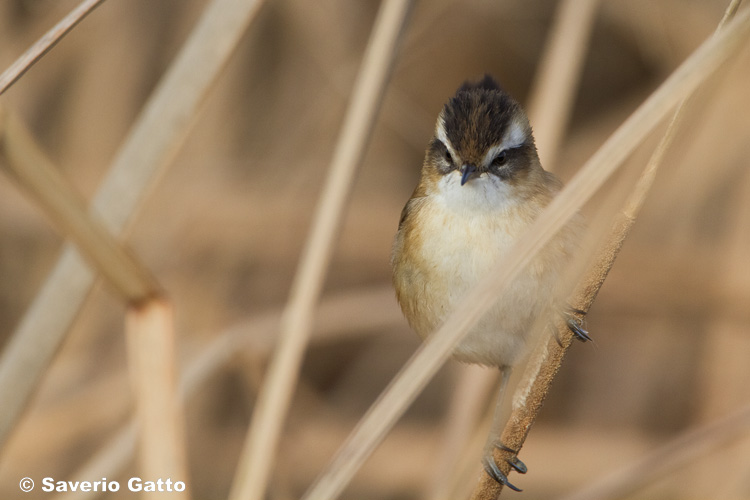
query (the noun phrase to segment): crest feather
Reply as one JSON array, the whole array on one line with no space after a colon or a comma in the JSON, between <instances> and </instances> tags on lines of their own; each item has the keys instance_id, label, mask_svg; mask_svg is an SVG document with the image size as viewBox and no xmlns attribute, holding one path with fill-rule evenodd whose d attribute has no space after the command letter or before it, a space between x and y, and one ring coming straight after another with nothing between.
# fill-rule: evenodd
<instances>
[{"instance_id":1,"label":"crest feather","mask_svg":"<svg viewBox=\"0 0 750 500\"><path fill-rule=\"evenodd\" d=\"M461 87L457 91L457 93L466 91L479 90L498 91L503 92L503 90L493 77L489 74L485 74L483 78L476 82L467 81L463 83Z\"/></svg>"}]
</instances>

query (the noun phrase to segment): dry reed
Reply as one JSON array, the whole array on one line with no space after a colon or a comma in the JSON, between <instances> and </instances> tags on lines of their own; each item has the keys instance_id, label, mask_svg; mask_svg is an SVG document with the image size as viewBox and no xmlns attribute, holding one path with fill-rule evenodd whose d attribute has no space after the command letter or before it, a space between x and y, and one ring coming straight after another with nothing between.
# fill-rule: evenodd
<instances>
[{"instance_id":1,"label":"dry reed","mask_svg":"<svg viewBox=\"0 0 750 500\"><path fill-rule=\"evenodd\" d=\"M467 447L474 443L472 437L478 432L485 433L489 427L476 424L492 405L485 404L497 385L498 375L496 370L466 365L459 373L455 388L452 393L451 402L445 416L446 426L440 449L440 453L435 461L434 472L428 495L429 500L447 500L455 497L456 485L464 483L460 478L465 469L460 466L468 450L472 450L471 456L473 466L476 458L476 451L482 444L472 449ZM472 466L471 473L473 478L475 472Z\"/></svg>"},{"instance_id":2,"label":"dry reed","mask_svg":"<svg viewBox=\"0 0 750 500\"><path fill-rule=\"evenodd\" d=\"M665 154L675 137L679 122L689 97L694 92L694 88L687 92L679 103L666 131L649 160L622 212L616 216L610 236L598 256L595 264L580 283L571 302L574 308L588 312L622 247L653 184L657 170L661 165ZM572 334L564 323L558 322L556 336L537 352L527 367L524 386L519 388L521 404L515 405L501 437L502 442L512 449L520 450L546 398L552 383L560 368L566 353L574 341ZM504 487L486 474L482 474L472 496L472 500L495 500ZM717 30L722 28L735 15L740 0L732 0ZM504 473L510 473L510 465L504 458L508 450L495 450L495 457Z\"/></svg>"},{"instance_id":3,"label":"dry reed","mask_svg":"<svg viewBox=\"0 0 750 500\"><path fill-rule=\"evenodd\" d=\"M514 248L505 261L463 299L443 326L420 348L363 418L339 451L327 470L303 497L309 500L336 498L366 458L441 364L448 358L454 346L522 268L551 237L593 194L618 167L627 156L683 97L689 94L733 53L738 50L750 30L750 17L747 13L737 18L720 36L706 42L686 61L638 108L581 169L549 206ZM550 380L555 373L546 373ZM507 441L507 445L512 447L514 443ZM547 377L538 377L539 382ZM590 283L598 287L601 283Z\"/></svg>"},{"instance_id":4,"label":"dry reed","mask_svg":"<svg viewBox=\"0 0 750 500\"><path fill-rule=\"evenodd\" d=\"M116 478L135 454L138 435L137 421L133 419L113 435L89 461L71 476L76 479L85 480L89 478ZM67 493L61 496L61 500L88 500L101 497L104 492L82 491Z\"/></svg>"},{"instance_id":5,"label":"dry reed","mask_svg":"<svg viewBox=\"0 0 750 500\"><path fill-rule=\"evenodd\" d=\"M15 62L0 75L0 96L15 82L35 63L40 59L50 50L71 30L91 12L105 0L83 0L81 3L34 44Z\"/></svg>"},{"instance_id":6,"label":"dry reed","mask_svg":"<svg viewBox=\"0 0 750 500\"><path fill-rule=\"evenodd\" d=\"M146 194L165 169L185 137L195 116L243 33L259 7L261 1L215 0L208 5L193 32L151 96L116 156L92 203L92 207L110 233L118 235L123 233ZM96 277L72 245L66 245L61 256L3 351L0 361L0 398L4 403L4 410L0 415L0 449L17 422L40 378L49 365L90 291Z\"/></svg>"},{"instance_id":7,"label":"dry reed","mask_svg":"<svg viewBox=\"0 0 750 500\"><path fill-rule=\"evenodd\" d=\"M260 392L230 494L232 500L257 500L263 497L275 457L278 442L298 376L301 362L312 327L313 314L320 292L355 174L364 154L395 58L399 40L411 5L411 0L387 0L380 7L354 88L351 101L341 131L308 238L282 319L278 345L270 362L264 383Z\"/></svg>"},{"instance_id":8,"label":"dry reed","mask_svg":"<svg viewBox=\"0 0 750 500\"><path fill-rule=\"evenodd\" d=\"M374 8L335 1L310 6L287 1L268 4L224 79L180 161L181 170L169 176L141 219L132 241L174 293L185 363L179 387L182 398L190 398L192 494L207 498L226 496L247 415L278 328L284 291L312 198L309 188L296 198L294 182L316 184L335 131ZM688 423L704 422L729 412L741 390L745 319L747 231L747 176L727 190L725 184L741 175L739 143L745 137L736 104L746 102L733 78L718 93L712 84L704 96L719 96L699 122L692 114L685 135L708 118L714 122L670 151L670 156L682 156L677 173L664 168L641 222L590 319L599 349L576 349L549 402L554 410L521 456L533 467L525 487L532 496L570 490L594 477L607 478L607 464L629 454L642 457L652 442ZM417 165L437 104L458 80L490 70L510 89L528 88L529 69L536 65L540 23L547 20L547 7L438 2L417 7L405 50L386 98L367 159L356 192L328 284L333 290L361 279L386 281L387 238L412 172L403 165ZM120 134L155 79L150 71L168 61L201 2L186 2L178 9L112 4L84 24L6 95L71 179L92 189ZM125 385L125 369L107 362L119 358L117 343L95 344L121 314L106 294L96 294L55 360L28 415L7 444L0 485L9 496L17 492L17 473L63 475L88 459L83 468L63 479L121 478L135 452L136 420L120 428L127 415L127 391L111 391L112 384ZM345 295L321 299L295 407L274 464L277 474L268 494L278 498L297 498L372 395L414 346L387 285L358 293L352 306ZM627 8L603 3L599 18L612 30L597 30L575 114L575 125L558 162L561 166L579 163L651 85L693 50L717 2L655 4L638 0ZM452 372L439 376L396 432L358 477L355 496L396 497L427 491L437 437L452 433L441 421ZM6 233L0 262L16 299L4 297L3 310L18 314L45 264L45 229L12 190L2 200ZM679 467L724 443L721 456L700 463L704 477L723 468L713 496L736 496L744 465L731 458L743 456L724 436L709 444L685 445ZM0 16L24 21L3 33L6 47L29 46L28 26L53 24L49 8L22 12L2 6ZM467 471L451 479L449 498L466 498L477 474L479 442L463 446L473 451L455 468ZM78 312L38 309L37 327L54 334ZM696 478L670 477L655 487L694 495L708 487ZM657 416L650 414L649 397L668 384L672 395ZM681 355L708 346L689 375L680 371ZM473 20L460 45L444 44L446 29L460 30ZM32 386L39 378L38 359L14 359L16 369L28 365ZM71 273L62 280L75 295L88 278ZM659 371L659 348L670 342L669 373ZM60 342L15 353L46 357ZM293 182L281 184L270 165L288 167ZM248 308L264 309L229 328L214 324L246 315ZM21 260L13 252L31 235L35 247ZM128 69L112 94L112 65ZM612 75L624 76L625 91L605 84ZM627 309L628 343L616 334ZM440 53L440 71L424 63L427 55ZM604 382L619 393L615 404L607 404ZM273 224L254 225L262 212L273 213ZM664 253L665 238L681 237L681 244ZM704 258L716 264L710 281L701 265ZM147 21L163 16L156 40ZM541 148L546 127L534 119L535 131ZM715 221L709 234L697 221L706 215ZM650 475L629 479L631 489L644 485ZM507 37L496 30L496 14L507 24ZM647 356L631 357L648 336ZM635 373L617 369L617 363L639 364ZM697 165L709 151L713 162L709 170ZM65 494L66 499L90 498L98 492ZM63 84L67 70L76 67L76 81ZM181 227L183 213L193 218L188 231ZM22 399L28 381L20 380L15 388ZM598 364L607 368L596 377L586 377ZM238 150L224 149L231 140L243 141ZM7 349L0 364L0 383L6 370ZM103 126L99 110L104 102L109 113ZM685 238L712 238L710 247ZM686 408L682 391L696 391ZM542 152L547 169L556 154ZM40 105L51 86L59 92ZM668 289L669 282L689 284L683 289ZM606 434L591 422L609 423ZM647 67L627 67L634 57ZM295 120L291 127L278 128L282 120ZM314 106L299 97L315 94ZM602 64L603 52L617 69ZM680 15L660 17L678 6ZM670 255L666 267L655 255Z\"/></svg>"},{"instance_id":9,"label":"dry reed","mask_svg":"<svg viewBox=\"0 0 750 500\"><path fill-rule=\"evenodd\" d=\"M229 328L208 344L195 349L196 354L187 361L179 382L179 394L182 401L187 402L203 384L218 372L239 352L246 351L255 357L265 359L271 354L276 333L280 325L282 310L275 310L263 315L250 318ZM377 331L402 321L401 314L395 304L391 287L351 290L322 298L316 312L317 319L311 342L329 342L344 335L350 338L353 334ZM135 452L137 421L133 419L116 432L114 437L107 442L82 466L70 477L84 479L94 477L115 477L120 474ZM102 496L94 492L69 493L64 500L81 500ZM390 314L382 313L390 310Z\"/></svg>"},{"instance_id":10,"label":"dry reed","mask_svg":"<svg viewBox=\"0 0 750 500\"><path fill-rule=\"evenodd\" d=\"M30 134L15 116L7 113L3 117L0 133L0 154L4 157L6 166L16 181L48 215L56 227L73 241L130 306L127 332L130 348L131 367L138 412L141 417L141 445L144 476L187 479L186 460L182 433L181 416L176 405L174 335L172 326L171 309L165 301L151 298L162 294L161 288L148 270L112 237L102 224L87 212L84 201L40 149ZM190 498L186 493L180 493L181 498Z\"/></svg>"},{"instance_id":11,"label":"dry reed","mask_svg":"<svg viewBox=\"0 0 750 500\"><path fill-rule=\"evenodd\" d=\"M644 485L661 478L691 462L702 458L721 445L750 430L750 406L746 406L729 415L684 433L665 444L658 447L635 462L595 480L590 484L578 491L560 498L560 500L606 500L626 497L641 489Z\"/></svg>"},{"instance_id":12,"label":"dry reed","mask_svg":"<svg viewBox=\"0 0 750 500\"><path fill-rule=\"evenodd\" d=\"M110 234L100 221L86 209L85 202L46 156L19 118L10 112L0 110L0 155L5 161L6 170L16 182L44 211L57 229L74 242L79 250L107 280L126 302L135 304L145 301L150 297L161 294L161 289L149 270L118 242Z\"/></svg>"},{"instance_id":13,"label":"dry reed","mask_svg":"<svg viewBox=\"0 0 750 500\"><path fill-rule=\"evenodd\" d=\"M530 121L533 125L535 142L543 165L548 170L554 170L559 148L570 117L575 94L580 80L584 61L598 6L600 0L565 0L560 2L555 15L555 20L545 45L545 51L541 59L533 84L528 112Z\"/></svg>"},{"instance_id":14,"label":"dry reed","mask_svg":"<svg viewBox=\"0 0 750 500\"><path fill-rule=\"evenodd\" d=\"M574 102L574 93L579 83L599 0L566 0L558 5L534 81L529 101L529 118L534 127L535 142L545 169L554 171L554 160L558 157L561 140L567 127ZM435 500L454 498L457 485L469 483L469 473L472 478L476 471L458 465L470 453L473 461L477 453L464 445L473 443L475 439L469 439L472 433L486 433L486 426L475 426L479 411L492 411L492 405L479 406L472 401L467 401L466 393L485 401L490 394L487 390L482 391L476 390L489 385L488 381L497 379L498 373L494 371L473 371L471 376L465 375L460 379L455 390L447 422L454 422L458 429L446 428L446 444L439 459L429 498Z\"/></svg>"},{"instance_id":15,"label":"dry reed","mask_svg":"<svg viewBox=\"0 0 750 500\"><path fill-rule=\"evenodd\" d=\"M169 478L175 483L189 484L185 445L183 416L177 395L174 321L171 303L163 299L153 299L144 304L129 307L126 320L126 333L130 374L135 394L137 419L140 437L140 467L143 478ZM188 487L180 491L175 490L170 495L183 500L189 500L190 496ZM165 494L161 491L143 493L145 498L156 500Z\"/></svg>"}]
</instances>

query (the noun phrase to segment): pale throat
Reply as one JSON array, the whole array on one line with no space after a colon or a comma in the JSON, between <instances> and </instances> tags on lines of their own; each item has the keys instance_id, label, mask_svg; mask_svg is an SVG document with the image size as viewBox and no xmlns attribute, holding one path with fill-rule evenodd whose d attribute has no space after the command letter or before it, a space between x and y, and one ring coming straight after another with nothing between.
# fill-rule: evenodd
<instances>
[{"instance_id":1,"label":"pale throat","mask_svg":"<svg viewBox=\"0 0 750 500\"><path fill-rule=\"evenodd\" d=\"M521 201L515 189L504 181L487 171L492 161L501 151L520 147L527 142L527 125L518 119L514 119L508 125L500 142L488 149L483 158L480 166L485 172L461 186L461 174L458 170L454 170L439 179L433 193L445 208L459 212L470 211L477 213L495 214L499 212L505 212L517 206ZM461 160L447 136L444 119L442 113L438 120L435 135L446 147L454 158Z\"/></svg>"},{"instance_id":2,"label":"pale throat","mask_svg":"<svg viewBox=\"0 0 750 500\"><path fill-rule=\"evenodd\" d=\"M479 214L494 215L506 212L519 204L520 200L512 187L497 177L488 173L484 173L462 186L461 181L461 174L456 170L441 177L437 183L434 193L436 200L446 209L457 212L470 212L475 215Z\"/></svg>"}]
</instances>

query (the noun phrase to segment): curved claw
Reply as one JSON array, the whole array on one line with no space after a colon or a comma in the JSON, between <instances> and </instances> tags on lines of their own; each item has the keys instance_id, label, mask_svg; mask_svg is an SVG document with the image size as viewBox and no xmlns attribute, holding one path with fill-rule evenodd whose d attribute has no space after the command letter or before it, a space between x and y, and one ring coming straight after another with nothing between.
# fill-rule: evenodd
<instances>
[{"instance_id":1,"label":"curved claw","mask_svg":"<svg viewBox=\"0 0 750 500\"><path fill-rule=\"evenodd\" d=\"M500 484L506 486L511 489L518 492L523 491L511 483L510 483L507 477L499 468L495 462L491 457L485 456L482 460L483 466L488 475Z\"/></svg>"},{"instance_id":2,"label":"curved claw","mask_svg":"<svg viewBox=\"0 0 750 500\"><path fill-rule=\"evenodd\" d=\"M511 458L506 459L507 463L515 470L520 474L524 474L528 472L528 468L517 456L518 451L512 449L506 446L501 443L496 443L495 447L501 450L508 452L512 454Z\"/></svg>"},{"instance_id":3,"label":"curved claw","mask_svg":"<svg viewBox=\"0 0 750 500\"><path fill-rule=\"evenodd\" d=\"M510 466L520 474L525 474L528 470L527 466L516 456L506 460Z\"/></svg>"},{"instance_id":4,"label":"curved claw","mask_svg":"<svg viewBox=\"0 0 750 500\"><path fill-rule=\"evenodd\" d=\"M588 331L582 328L580 320L574 319L576 318L569 317L566 321L568 328L572 331L576 338L578 340L582 342L592 341Z\"/></svg>"},{"instance_id":5,"label":"curved claw","mask_svg":"<svg viewBox=\"0 0 750 500\"><path fill-rule=\"evenodd\" d=\"M573 333L576 339L582 342L592 341L588 331L583 328L583 318L586 314L586 312L569 306L564 312L563 315L566 321L567 326Z\"/></svg>"}]
</instances>

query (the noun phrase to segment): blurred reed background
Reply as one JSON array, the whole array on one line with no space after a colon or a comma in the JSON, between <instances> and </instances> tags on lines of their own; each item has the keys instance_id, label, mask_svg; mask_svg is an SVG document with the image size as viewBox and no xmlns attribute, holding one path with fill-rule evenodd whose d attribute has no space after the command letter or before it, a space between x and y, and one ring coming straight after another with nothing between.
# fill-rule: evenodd
<instances>
[{"instance_id":1,"label":"blurred reed background","mask_svg":"<svg viewBox=\"0 0 750 500\"><path fill-rule=\"evenodd\" d=\"M191 493L196 500L227 497L257 393L348 100L379 2L266 0L204 104L187 139L136 217L127 243L156 276L173 302L181 369L222 339L225 359L199 381L185 405ZM732 413L750 402L750 175L747 168L750 155L750 53L746 49L698 93L634 229L587 319L595 345L574 345L521 455L531 472L515 482L525 489L517 498L553 498L577 490L694 427ZM389 251L401 209L416 183L425 147L442 104L464 80L491 73L517 98L526 103L558 3L546 0L497 2L433 0L417 2L408 23L379 117L353 191L327 279L316 326L275 464L268 498L297 498L305 491L357 421L419 344L399 312L390 287ZM19 114L63 174L89 200L136 116L200 16L206 2L195 0L109 0L96 10L0 98L3 106ZM74 476L130 419L134 403L125 366L124 307L106 286L96 286L0 457L0 497L17 498L20 477L101 480ZM568 127L555 160L542 158L567 180L623 120L714 30L726 7L724 0L603 1L597 11ZM451 360L428 387L345 492L344 499L424 499L433 488L450 424L451 402L466 369ZM0 340L5 345L56 261L64 240L6 175L0 179ZM630 495L634 498L750 498L750 436L745 432ZM72 1L14 0L0 3L0 68L4 68L77 4ZM644 165L659 136L655 134L629 160ZM127 479L137 473L130 460L112 479ZM113 500L131 495L122 490L103 496ZM37 491L24 498L46 498Z\"/></svg>"}]
</instances>

